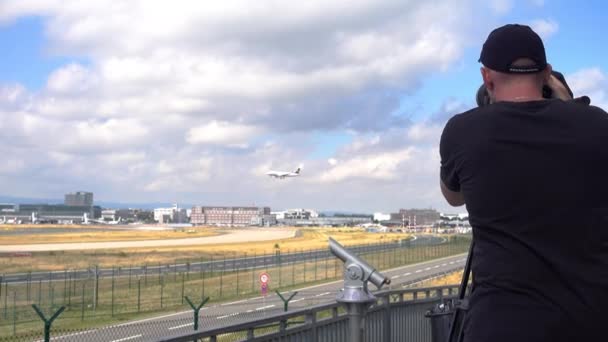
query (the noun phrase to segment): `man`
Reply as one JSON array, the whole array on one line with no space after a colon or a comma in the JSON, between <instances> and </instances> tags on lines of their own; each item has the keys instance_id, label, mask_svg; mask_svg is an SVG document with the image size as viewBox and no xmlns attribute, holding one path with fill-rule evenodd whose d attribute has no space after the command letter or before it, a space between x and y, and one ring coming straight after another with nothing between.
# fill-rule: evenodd
<instances>
[{"instance_id":1,"label":"man","mask_svg":"<svg viewBox=\"0 0 608 342\"><path fill-rule=\"evenodd\" d=\"M440 142L441 166L441 191L452 206L466 205L472 227L475 245L472 264L474 288L465 320L465 342L531 341L608 341L608 333L599 334L608 327L608 213L608 114L601 109L582 102L563 100L570 97L561 83L551 76L551 66L547 63L542 39L526 25L506 25L493 31L484 43L481 54L481 74L492 103L454 116L446 124ZM552 87L557 99L543 99L542 88L545 83Z\"/></svg>"}]
</instances>

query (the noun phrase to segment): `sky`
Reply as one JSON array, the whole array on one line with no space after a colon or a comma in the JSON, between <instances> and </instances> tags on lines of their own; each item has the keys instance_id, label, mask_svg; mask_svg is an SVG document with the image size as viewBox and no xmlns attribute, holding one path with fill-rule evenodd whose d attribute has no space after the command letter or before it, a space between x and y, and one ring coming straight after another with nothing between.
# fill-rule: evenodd
<instances>
[{"instance_id":1,"label":"sky","mask_svg":"<svg viewBox=\"0 0 608 342\"><path fill-rule=\"evenodd\" d=\"M475 106L474 98L481 81L478 60L482 43L493 28L509 23L529 24L544 39L549 63L565 75L576 96L589 95L593 104L607 109L608 39L603 31L607 4L601 1L501 0L374 0L292 1L258 0L194 1L0 0L0 195L21 197L62 198L65 192L93 191L97 200L120 202L177 202L205 205L247 205L270 206L274 209L303 208L365 212L390 212L403 208L434 208L443 212L464 212L464 208L450 208L440 194L438 140L448 118ZM269 170L293 170L303 164L301 178L274 180L264 174Z\"/></svg>"}]
</instances>

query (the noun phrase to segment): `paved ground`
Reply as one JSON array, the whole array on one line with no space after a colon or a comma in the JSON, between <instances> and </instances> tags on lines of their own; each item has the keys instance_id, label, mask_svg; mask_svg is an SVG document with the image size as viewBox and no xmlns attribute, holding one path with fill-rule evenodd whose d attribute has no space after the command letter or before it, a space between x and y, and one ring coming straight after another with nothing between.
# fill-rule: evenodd
<instances>
[{"instance_id":1,"label":"paved ground","mask_svg":"<svg viewBox=\"0 0 608 342\"><path fill-rule=\"evenodd\" d=\"M134 241L101 242L42 244L16 245L0 245L0 252L26 252L57 251L95 249L135 248L146 247L188 246L193 245L218 244L231 243L264 241L291 238L295 236L296 230L290 229L237 229L226 231L229 233L215 236L194 238L178 239Z\"/></svg>"}]
</instances>

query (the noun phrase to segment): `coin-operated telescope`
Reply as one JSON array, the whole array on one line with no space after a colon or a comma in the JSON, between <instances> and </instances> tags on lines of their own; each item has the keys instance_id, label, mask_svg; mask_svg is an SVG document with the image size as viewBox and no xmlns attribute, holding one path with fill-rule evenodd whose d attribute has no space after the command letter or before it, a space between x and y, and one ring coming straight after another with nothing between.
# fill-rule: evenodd
<instances>
[{"instance_id":1,"label":"coin-operated telescope","mask_svg":"<svg viewBox=\"0 0 608 342\"><path fill-rule=\"evenodd\" d=\"M344 262L344 286L338 294L336 300L345 304L349 317L350 335L348 340L354 342L359 342L363 341L363 319L369 306L376 301L376 297L368 290L368 281L370 281L379 289L385 284L390 284L390 279L383 275L365 261L347 250L334 239L329 238L330 252Z\"/></svg>"}]
</instances>

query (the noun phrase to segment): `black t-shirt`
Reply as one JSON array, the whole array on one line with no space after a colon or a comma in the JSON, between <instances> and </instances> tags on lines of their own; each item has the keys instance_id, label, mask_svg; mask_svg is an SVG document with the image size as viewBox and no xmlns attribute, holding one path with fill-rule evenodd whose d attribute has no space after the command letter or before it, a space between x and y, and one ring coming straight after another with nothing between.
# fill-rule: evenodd
<instances>
[{"instance_id":1,"label":"black t-shirt","mask_svg":"<svg viewBox=\"0 0 608 342\"><path fill-rule=\"evenodd\" d=\"M476 246L472 264L474 288L465 325L465 340L474 342L527 341L586 341L604 331L599 340L608 341L608 114L599 108L578 103L555 100L528 102L502 102L471 110L451 118L444 129L440 142L441 165L441 179L450 190L463 192Z\"/></svg>"}]
</instances>

